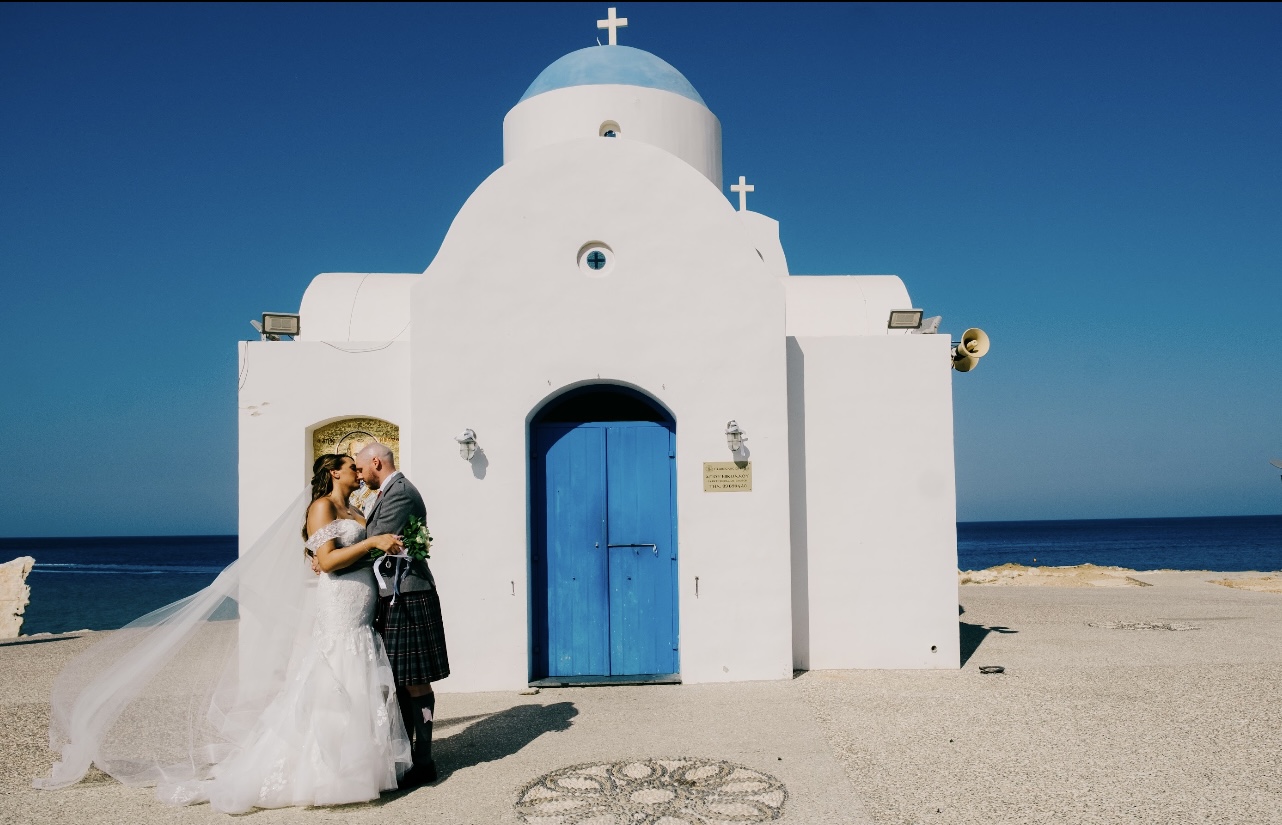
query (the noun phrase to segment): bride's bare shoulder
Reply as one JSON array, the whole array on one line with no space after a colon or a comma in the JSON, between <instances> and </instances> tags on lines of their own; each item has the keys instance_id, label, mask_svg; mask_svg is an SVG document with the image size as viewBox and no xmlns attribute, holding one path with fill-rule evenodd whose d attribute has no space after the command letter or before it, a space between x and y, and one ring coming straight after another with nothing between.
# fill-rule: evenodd
<instances>
[{"instance_id":1,"label":"bride's bare shoulder","mask_svg":"<svg viewBox=\"0 0 1282 825\"><path fill-rule=\"evenodd\" d=\"M337 508L328 497L322 497L312 501L308 508L306 520L309 534L338 518Z\"/></svg>"},{"instance_id":2,"label":"bride's bare shoulder","mask_svg":"<svg viewBox=\"0 0 1282 825\"><path fill-rule=\"evenodd\" d=\"M323 496L312 501L308 508L308 515L327 515L332 518L337 516L337 509L332 500L328 496Z\"/></svg>"}]
</instances>

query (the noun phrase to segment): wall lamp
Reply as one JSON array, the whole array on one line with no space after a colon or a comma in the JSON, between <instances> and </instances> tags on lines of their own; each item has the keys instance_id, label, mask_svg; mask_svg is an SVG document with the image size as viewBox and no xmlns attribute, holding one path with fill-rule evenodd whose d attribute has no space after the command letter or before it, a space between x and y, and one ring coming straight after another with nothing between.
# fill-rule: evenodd
<instances>
[{"instance_id":1,"label":"wall lamp","mask_svg":"<svg viewBox=\"0 0 1282 825\"><path fill-rule=\"evenodd\" d=\"M743 443L746 439L746 435L734 419L727 422L725 433L728 446L732 453L737 454L743 447Z\"/></svg>"},{"instance_id":2,"label":"wall lamp","mask_svg":"<svg viewBox=\"0 0 1282 825\"><path fill-rule=\"evenodd\" d=\"M459 446L459 454L461 458L470 462L475 455L478 449L475 432L470 428L468 428L454 438Z\"/></svg>"}]
</instances>

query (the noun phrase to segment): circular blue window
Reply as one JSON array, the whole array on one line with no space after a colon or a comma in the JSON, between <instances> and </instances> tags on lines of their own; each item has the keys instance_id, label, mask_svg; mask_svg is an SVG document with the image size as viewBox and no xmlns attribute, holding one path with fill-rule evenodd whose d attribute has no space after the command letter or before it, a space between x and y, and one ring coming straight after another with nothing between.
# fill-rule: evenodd
<instances>
[{"instance_id":1,"label":"circular blue window","mask_svg":"<svg viewBox=\"0 0 1282 825\"><path fill-rule=\"evenodd\" d=\"M603 277L609 275L613 269L615 261L613 251L608 245L599 241L592 241L583 245L579 250L577 258L578 267L582 273L591 277Z\"/></svg>"}]
</instances>

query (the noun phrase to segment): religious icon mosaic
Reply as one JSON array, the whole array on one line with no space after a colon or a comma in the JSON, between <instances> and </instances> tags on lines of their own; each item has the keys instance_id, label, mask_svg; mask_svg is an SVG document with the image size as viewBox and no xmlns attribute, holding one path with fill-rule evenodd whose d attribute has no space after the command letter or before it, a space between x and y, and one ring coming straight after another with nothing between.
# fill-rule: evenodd
<instances>
[{"instance_id":1,"label":"religious icon mosaic","mask_svg":"<svg viewBox=\"0 0 1282 825\"><path fill-rule=\"evenodd\" d=\"M326 453L355 456L370 443L379 442L389 447L399 468L400 464L399 443L399 426L383 420L369 417L352 417L333 422L316 428L312 435L312 461ZM351 494L350 503L367 514L372 507L376 493L363 484Z\"/></svg>"},{"instance_id":2,"label":"religious icon mosaic","mask_svg":"<svg viewBox=\"0 0 1282 825\"><path fill-rule=\"evenodd\" d=\"M399 426L380 419L367 417L353 417L332 422L315 429L312 435L312 462L322 454L331 453L354 456L370 443L377 442L384 444L391 449L398 466L400 465L399 442Z\"/></svg>"}]
</instances>

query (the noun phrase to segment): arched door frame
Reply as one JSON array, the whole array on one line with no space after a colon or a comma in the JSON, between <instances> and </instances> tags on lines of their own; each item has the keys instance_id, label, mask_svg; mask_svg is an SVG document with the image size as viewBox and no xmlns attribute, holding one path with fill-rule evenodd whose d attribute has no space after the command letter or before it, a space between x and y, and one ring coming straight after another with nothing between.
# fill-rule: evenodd
<instances>
[{"instance_id":1,"label":"arched door frame","mask_svg":"<svg viewBox=\"0 0 1282 825\"><path fill-rule=\"evenodd\" d=\"M533 681L541 681L535 654L538 619L536 612L545 607L546 596L541 600L535 588L548 586L536 573L534 560L538 538L535 533L544 514L535 512L539 498L534 484L544 483L544 477L535 478L536 429L544 425L573 427L578 424L608 424L612 420L621 422L646 421L666 429L669 435L669 457L673 459L670 469L669 495L670 519L668 539L674 565L671 584L671 606L673 621L674 648L679 634L680 616L678 592L678 519L675 456L676 417L663 403L642 388L623 382L604 380L589 380L566 386L547 396L530 411L526 421L527 455L527 580L529 589L527 601L527 641L530 666L529 678ZM648 408L648 414L643 417L608 418L602 419L557 418L557 411L596 394L614 395L633 405L639 403ZM560 681L568 683L622 682L637 681L628 677L582 678L554 677L546 681ZM675 668L672 674L661 674L662 679L647 679L643 681L679 681L680 659L678 648L675 653Z\"/></svg>"}]
</instances>

